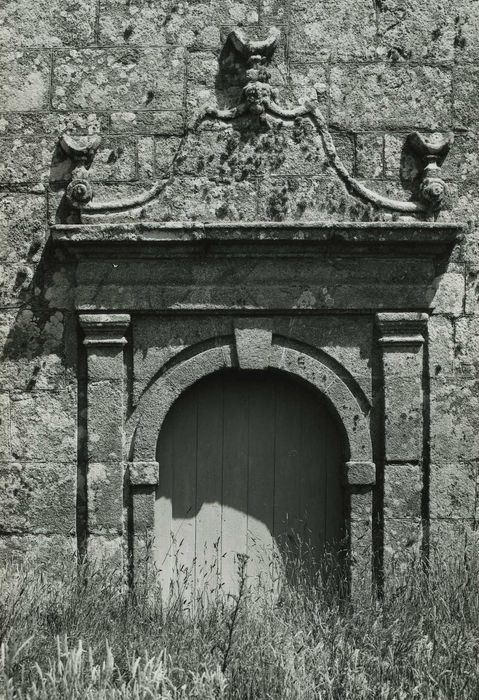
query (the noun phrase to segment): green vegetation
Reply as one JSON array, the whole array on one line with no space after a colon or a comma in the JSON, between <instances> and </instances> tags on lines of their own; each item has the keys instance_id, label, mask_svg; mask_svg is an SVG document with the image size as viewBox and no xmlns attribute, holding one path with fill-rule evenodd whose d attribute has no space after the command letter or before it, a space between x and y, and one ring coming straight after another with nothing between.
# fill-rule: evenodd
<instances>
[{"instance_id":1,"label":"green vegetation","mask_svg":"<svg viewBox=\"0 0 479 700\"><path fill-rule=\"evenodd\" d=\"M78 568L72 563L7 568L0 576L0 695L1 699L112 698L212 699L217 698L343 699L477 699L479 695L479 558L436 559L427 576L419 565L412 564L392 575L394 582L381 603L363 596L363 600L347 604L335 590L334 577L326 584L311 579L297 563L294 585L276 579L272 591L265 585L249 586L244 574L245 562L239 561L237 595L225 597L219 589L208 591L208 600L183 589L172 596L168 606L164 606L151 572L140 576L134 591L128 591L114 567L86 565Z\"/></svg>"}]
</instances>

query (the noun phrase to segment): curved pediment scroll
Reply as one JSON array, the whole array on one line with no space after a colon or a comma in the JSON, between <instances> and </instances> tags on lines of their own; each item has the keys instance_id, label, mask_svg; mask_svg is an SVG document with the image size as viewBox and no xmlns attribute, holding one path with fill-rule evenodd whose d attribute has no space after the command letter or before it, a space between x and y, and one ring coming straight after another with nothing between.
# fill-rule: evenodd
<instances>
[{"instance_id":1,"label":"curved pediment scroll","mask_svg":"<svg viewBox=\"0 0 479 700\"><path fill-rule=\"evenodd\" d=\"M69 149L82 167L74 170L66 195L69 204L77 213L79 220L86 223L111 220L111 215L124 214L127 219L153 220L159 218L152 203L161 200L162 195L184 172L184 164L190 156L191 144L205 137L205 125L220 122L238 123L237 131L232 135L244 143L249 128L249 138L255 142L256 147L268 132L278 134L283 125L294 126L296 141L306 133L314 135L324 156L324 163L348 195L366 208L358 209L360 218L373 219L397 219L401 218L436 219L444 205L447 193L447 185L443 178L441 168L453 142L453 135L433 134L426 137L416 132L408 136L407 145L419 164L419 174L415 198L408 200L395 199L373 190L351 174L317 103L308 101L291 109L280 105L275 89L270 83L271 75L267 67L279 40L279 31L273 28L265 40L251 42L241 30L234 30L227 39L246 65L246 81L239 104L227 109L208 107L199 115L189 133L181 140L164 176L149 188L130 197L102 201L95 198L92 184L89 179L87 159L91 163L98 144L86 144L83 148ZM244 124L246 119L257 124L256 132ZM306 158L311 141L302 143ZM61 145L68 152L68 139L62 137ZM202 191L198 197L211 195ZM223 160L227 159L227 154L222 154ZM267 215L264 219L275 218ZM231 147L226 143L226 151Z\"/></svg>"}]
</instances>

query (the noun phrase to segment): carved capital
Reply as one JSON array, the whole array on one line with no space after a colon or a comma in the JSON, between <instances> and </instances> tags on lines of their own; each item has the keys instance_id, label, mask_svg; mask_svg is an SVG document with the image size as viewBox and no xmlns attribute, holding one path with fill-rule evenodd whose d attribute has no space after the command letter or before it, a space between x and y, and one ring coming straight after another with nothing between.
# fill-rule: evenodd
<instances>
[{"instance_id":1,"label":"carved capital","mask_svg":"<svg viewBox=\"0 0 479 700\"><path fill-rule=\"evenodd\" d=\"M153 486L158 484L159 480L159 463L155 461L136 461L128 463L128 471L130 484L136 486Z\"/></svg>"},{"instance_id":2,"label":"carved capital","mask_svg":"<svg viewBox=\"0 0 479 700\"><path fill-rule=\"evenodd\" d=\"M130 323L130 314L80 314L79 320L84 332L85 336L83 343L85 346L104 345L112 346L117 345L124 346L127 342L125 334Z\"/></svg>"},{"instance_id":3,"label":"carved capital","mask_svg":"<svg viewBox=\"0 0 479 700\"><path fill-rule=\"evenodd\" d=\"M348 486L373 486L376 482L376 468L374 462L364 462L350 461L345 464L346 469L345 474L346 482Z\"/></svg>"},{"instance_id":4,"label":"carved capital","mask_svg":"<svg viewBox=\"0 0 479 700\"><path fill-rule=\"evenodd\" d=\"M395 313L385 312L376 314L376 320L380 333L379 343L382 345L409 346L418 347L424 344L428 320L428 314L419 312L405 312Z\"/></svg>"}]
</instances>

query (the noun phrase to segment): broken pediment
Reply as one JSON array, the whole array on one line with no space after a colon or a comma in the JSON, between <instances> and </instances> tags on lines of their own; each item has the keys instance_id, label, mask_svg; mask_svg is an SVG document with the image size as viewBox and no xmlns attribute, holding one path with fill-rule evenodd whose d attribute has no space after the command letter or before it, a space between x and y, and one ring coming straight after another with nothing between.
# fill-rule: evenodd
<instances>
[{"instance_id":1,"label":"broken pediment","mask_svg":"<svg viewBox=\"0 0 479 700\"><path fill-rule=\"evenodd\" d=\"M120 193L109 187L94 188L88 173L99 142L77 144L68 136L63 137L60 145L74 163L70 181L57 217L57 223L97 223L141 221L187 221L210 222L247 221L386 221L404 219L435 220L448 204L447 186L442 176L441 167L453 141L453 134L409 135L404 144L405 154L415 163L407 191L394 183L371 183L354 176L355 168L354 134L331 131L317 103L307 102L294 108L283 107L270 81L269 63L280 34L273 29L265 40L251 41L238 29L228 36L229 47L245 65L243 91L239 102L229 108L206 107L184 136L163 143L160 137L155 140L150 186L132 184Z\"/></svg>"}]
</instances>

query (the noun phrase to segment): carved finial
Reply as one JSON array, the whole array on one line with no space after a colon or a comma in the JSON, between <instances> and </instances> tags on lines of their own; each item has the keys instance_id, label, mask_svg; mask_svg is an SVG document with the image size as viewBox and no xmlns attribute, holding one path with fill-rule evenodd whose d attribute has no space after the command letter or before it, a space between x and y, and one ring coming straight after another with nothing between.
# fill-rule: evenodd
<instances>
[{"instance_id":1,"label":"carved finial","mask_svg":"<svg viewBox=\"0 0 479 700\"><path fill-rule=\"evenodd\" d=\"M62 150L73 160L74 166L72 173L71 179L66 191L66 195L72 205L78 209L90 202L93 196L93 192L90 178L88 170L101 143L101 137L97 135L91 136L74 136L66 133L61 136L59 143Z\"/></svg>"},{"instance_id":2,"label":"carved finial","mask_svg":"<svg viewBox=\"0 0 479 700\"><path fill-rule=\"evenodd\" d=\"M422 160L424 165L420 187L420 194L422 199L425 203L433 212L437 212L441 207L447 192L447 186L442 177L441 166L449 151L454 141L454 136L452 133L445 135L438 133L434 133L428 136L422 135L416 131L408 136L408 141L412 149Z\"/></svg>"},{"instance_id":3,"label":"carved finial","mask_svg":"<svg viewBox=\"0 0 479 700\"><path fill-rule=\"evenodd\" d=\"M245 58L249 59L254 56L265 60L271 58L279 40L280 32L276 27L272 27L266 39L257 41L248 39L242 30L238 28L232 31L229 36L237 51L242 54Z\"/></svg>"}]
</instances>

